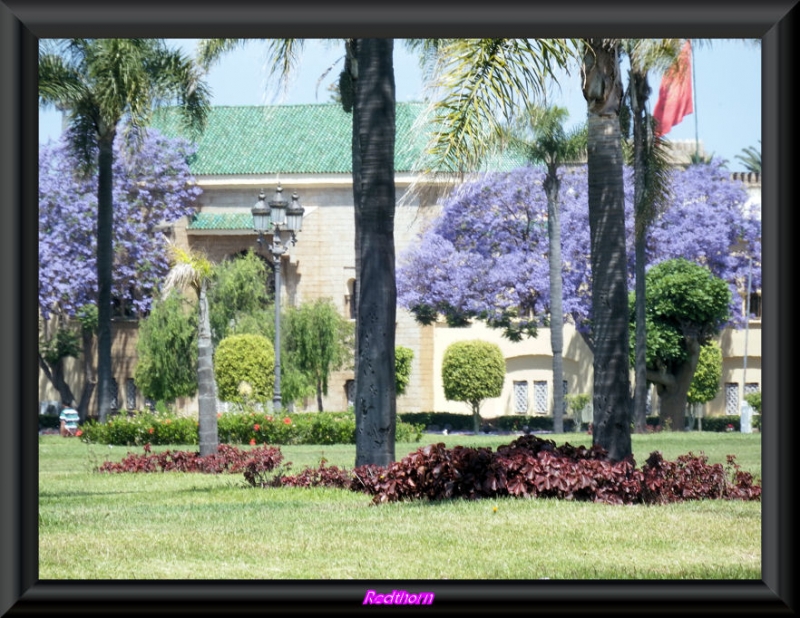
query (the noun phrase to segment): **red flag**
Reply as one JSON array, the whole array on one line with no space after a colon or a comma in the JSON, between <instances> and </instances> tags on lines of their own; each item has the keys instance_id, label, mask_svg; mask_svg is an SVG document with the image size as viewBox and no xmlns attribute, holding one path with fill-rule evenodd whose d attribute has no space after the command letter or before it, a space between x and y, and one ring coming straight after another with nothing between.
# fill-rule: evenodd
<instances>
[{"instance_id":1,"label":"red flag","mask_svg":"<svg viewBox=\"0 0 800 618\"><path fill-rule=\"evenodd\" d=\"M687 115L693 112L692 78L691 71L691 42L687 39L676 62L663 75L660 87L658 100L652 115L656 121L656 134L660 136L665 135Z\"/></svg>"}]
</instances>

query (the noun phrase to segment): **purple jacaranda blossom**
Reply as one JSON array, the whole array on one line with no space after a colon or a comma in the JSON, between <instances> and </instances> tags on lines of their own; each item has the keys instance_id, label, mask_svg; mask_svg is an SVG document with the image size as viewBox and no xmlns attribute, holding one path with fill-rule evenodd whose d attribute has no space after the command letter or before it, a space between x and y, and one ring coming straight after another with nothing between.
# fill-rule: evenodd
<instances>
[{"instance_id":1,"label":"purple jacaranda blossom","mask_svg":"<svg viewBox=\"0 0 800 618\"><path fill-rule=\"evenodd\" d=\"M408 250L399 255L397 273L398 305L412 311L420 321L429 322L436 315L443 315L461 323L472 317L500 324L509 317L519 326L545 324L550 302L546 197L543 189L544 169L530 166L505 173L489 173L458 187L444 203L441 214ZM739 181L732 179L720 161L672 171L672 191L666 208L649 226L646 268L678 256L706 265L714 275L728 281L734 294L731 315L741 317L741 298L752 257L752 290L761 286L761 228L759 210L748 205L747 188ZM591 324L591 269L586 166L562 167L560 192L563 296L565 318L586 334ZM634 285L633 170L625 169L625 209L630 291Z\"/></svg>"},{"instance_id":2,"label":"purple jacaranda blossom","mask_svg":"<svg viewBox=\"0 0 800 618\"><path fill-rule=\"evenodd\" d=\"M194 150L186 141L169 139L151 129L136 154L132 155L123 147L121 138L117 139L113 175L114 237L113 296L125 302L135 315L146 315L161 280L168 270L166 239L160 228L195 212L197 198L201 192L189 170L188 161ZM76 174L79 165L71 155L65 141L48 143L39 148L39 307L45 320L54 313L71 318L81 306L96 303L97 293L96 249L97 187L96 175L80 179Z\"/></svg>"}]
</instances>

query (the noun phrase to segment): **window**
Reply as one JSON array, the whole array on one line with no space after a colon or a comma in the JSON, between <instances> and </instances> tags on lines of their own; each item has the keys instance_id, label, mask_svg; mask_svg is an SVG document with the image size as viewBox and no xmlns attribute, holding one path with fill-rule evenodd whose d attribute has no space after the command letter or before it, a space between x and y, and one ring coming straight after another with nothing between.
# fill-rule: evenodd
<instances>
[{"instance_id":1,"label":"window","mask_svg":"<svg viewBox=\"0 0 800 618\"><path fill-rule=\"evenodd\" d=\"M749 308L751 319L761 319L762 315L762 300L761 293L755 292L750 295L750 299Z\"/></svg>"},{"instance_id":2,"label":"window","mask_svg":"<svg viewBox=\"0 0 800 618\"><path fill-rule=\"evenodd\" d=\"M546 414L548 407L548 386L546 381L534 381L534 411L537 413Z\"/></svg>"},{"instance_id":3,"label":"window","mask_svg":"<svg viewBox=\"0 0 800 618\"><path fill-rule=\"evenodd\" d=\"M110 390L111 392L111 403L110 408L113 410L119 410L119 387L117 382L115 378L111 378Z\"/></svg>"},{"instance_id":4,"label":"window","mask_svg":"<svg viewBox=\"0 0 800 618\"><path fill-rule=\"evenodd\" d=\"M518 414L525 414L528 410L528 381L515 381L513 384L514 412Z\"/></svg>"},{"instance_id":5,"label":"window","mask_svg":"<svg viewBox=\"0 0 800 618\"><path fill-rule=\"evenodd\" d=\"M142 300L142 292L131 285L123 296L116 295L112 295L112 318L135 319L133 318L141 317L135 305L136 302Z\"/></svg>"},{"instance_id":6,"label":"window","mask_svg":"<svg viewBox=\"0 0 800 618\"><path fill-rule=\"evenodd\" d=\"M355 380L347 380L345 383L345 390L347 401L347 406L354 406L355 402Z\"/></svg>"},{"instance_id":7,"label":"window","mask_svg":"<svg viewBox=\"0 0 800 618\"><path fill-rule=\"evenodd\" d=\"M739 383L725 383L725 390L726 414L731 415L739 415Z\"/></svg>"},{"instance_id":8,"label":"window","mask_svg":"<svg viewBox=\"0 0 800 618\"><path fill-rule=\"evenodd\" d=\"M129 410L136 410L136 403L137 399L136 394L136 389L135 382L133 378L128 378L126 381L126 408Z\"/></svg>"},{"instance_id":9,"label":"window","mask_svg":"<svg viewBox=\"0 0 800 618\"><path fill-rule=\"evenodd\" d=\"M745 395L758 392L760 391L760 385L757 383L747 383L745 386L745 391L744 393Z\"/></svg>"}]
</instances>

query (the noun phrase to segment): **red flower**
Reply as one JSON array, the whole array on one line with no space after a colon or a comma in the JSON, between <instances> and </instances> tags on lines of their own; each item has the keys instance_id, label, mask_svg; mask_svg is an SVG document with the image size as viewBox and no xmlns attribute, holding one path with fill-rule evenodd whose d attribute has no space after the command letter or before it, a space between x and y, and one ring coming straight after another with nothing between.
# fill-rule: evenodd
<instances>
[{"instance_id":1,"label":"red flower","mask_svg":"<svg viewBox=\"0 0 800 618\"><path fill-rule=\"evenodd\" d=\"M154 428L150 427L152 428L149 428L148 433L153 434L154 432Z\"/></svg>"},{"instance_id":2,"label":"red flower","mask_svg":"<svg viewBox=\"0 0 800 618\"><path fill-rule=\"evenodd\" d=\"M252 445L256 445L256 441L254 438L250 440L249 444Z\"/></svg>"},{"instance_id":3,"label":"red flower","mask_svg":"<svg viewBox=\"0 0 800 618\"><path fill-rule=\"evenodd\" d=\"M77 430L76 432L76 436L81 436L83 434L82 430Z\"/></svg>"},{"instance_id":4,"label":"red flower","mask_svg":"<svg viewBox=\"0 0 800 618\"><path fill-rule=\"evenodd\" d=\"M258 431L260 430L260 426L259 424L255 424L253 427L254 431Z\"/></svg>"},{"instance_id":5,"label":"red flower","mask_svg":"<svg viewBox=\"0 0 800 618\"><path fill-rule=\"evenodd\" d=\"M291 419L289 417L285 417L283 420L284 424L288 424L287 425L291 424Z\"/></svg>"},{"instance_id":6,"label":"red flower","mask_svg":"<svg viewBox=\"0 0 800 618\"><path fill-rule=\"evenodd\" d=\"M271 422L273 421L273 417L268 415L266 418L267 421Z\"/></svg>"}]
</instances>

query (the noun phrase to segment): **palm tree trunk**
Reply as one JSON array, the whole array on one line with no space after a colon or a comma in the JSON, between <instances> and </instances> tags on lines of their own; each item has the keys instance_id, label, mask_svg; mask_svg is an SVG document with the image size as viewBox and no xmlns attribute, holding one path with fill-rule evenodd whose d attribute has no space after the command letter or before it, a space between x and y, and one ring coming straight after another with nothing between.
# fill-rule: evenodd
<instances>
[{"instance_id":1,"label":"palm tree trunk","mask_svg":"<svg viewBox=\"0 0 800 618\"><path fill-rule=\"evenodd\" d=\"M94 370L92 360L92 344L94 337L93 332L88 328L84 326L81 332L83 348L83 368L84 382L80 399L78 405L78 410L81 424L87 419L90 400L93 393L96 387L97 379Z\"/></svg>"},{"instance_id":2,"label":"palm tree trunk","mask_svg":"<svg viewBox=\"0 0 800 618\"><path fill-rule=\"evenodd\" d=\"M550 324L553 376L553 431L558 434L563 432L564 395L563 390L563 320L562 297L563 290L562 277L561 248L561 235L559 205L559 196L560 182L557 176L557 169L555 165L548 165L547 174L544 181L544 189L547 196L548 211L549 269L550 303Z\"/></svg>"},{"instance_id":3,"label":"palm tree trunk","mask_svg":"<svg viewBox=\"0 0 800 618\"><path fill-rule=\"evenodd\" d=\"M215 382L213 364L213 350L207 296L207 282L204 278L200 286L199 299L198 367L198 404L199 442L200 456L207 456L217 452L218 441Z\"/></svg>"},{"instance_id":4,"label":"palm tree trunk","mask_svg":"<svg viewBox=\"0 0 800 618\"><path fill-rule=\"evenodd\" d=\"M645 178L647 159L647 114L645 106L649 90L646 73L631 69L631 91L634 143L634 203L635 223L634 246L635 264L635 339L634 360L635 378L633 411L634 431L638 433L646 433L646 405L647 391L646 344L645 295L646 291L645 272L647 229Z\"/></svg>"},{"instance_id":5,"label":"palm tree trunk","mask_svg":"<svg viewBox=\"0 0 800 618\"><path fill-rule=\"evenodd\" d=\"M593 442L606 450L611 461L619 461L631 455L630 420L629 332L624 208L623 163L620 128L618 116L622 92L617 47L601 39L591 39L584 57L584 93L588 109L588 190L592 279L592 318L594 343Z\"/></svg>"},{"instance_id":6,"label":"palm tree trunk","mask_svg":"<svg viewBox=\"0 0 800 618\"><path fill-rule=\"evenodd\" d=\"M355 216L354 245L355 256L354 260L355 266L355 279L353 289L353 297L351 301L355 308L354 313L355 317L356 335L354 343L354 389L357 393L358 375L358 360L359 356L358 347L358 300L360 296L360 289L362 274L360 221L358 216ZM353 127L351 143L354 205L359 204L361 197L361 155L359 135L356 129L356 110L352 109L353 117ZM351 92L342 94L343 99L348 96L351 103L355 96L354 88L358 78L358 68L356 55L357 39L348 39L346 43L346 50L345 71L348 72L350 78L343 87L351 87Z\"/></svg>"},{"instance_id":7,"label":"palm tree trunk","mask_svg":"<svg viewBox=\"0 0 800 618\"><path fill-rule=\"evenodd\" d=\"M97 259L98 300L97 369L97 416L100 423L105 423L110 412L112 403L111 332L111 299L113 256L113 193L112 184L114 131L109 131L101 135L99 141L98 176Z\"/></svg>"},{"instance_id":8,"label":"palm tree trunk","mask_svg":"<svg viewBox=\"0 0 800 618\"><path fill-rule=\"evenodd\" d=\"M357 300L357 320L358 372L356 380L356 466L371 464L386 466L395 459L395 437L396 405L394 371L394 357L396 306L394 232L395 189L394 180L395 119L395 92L392 39L360 39L355 42L358 67L353 111L354 149L354 194L356 227L359 236L360 282Z\"/></svg>"}]
</instances>

